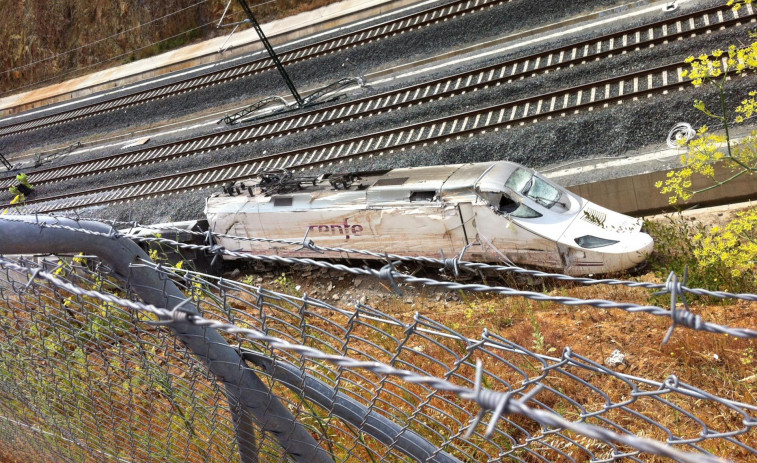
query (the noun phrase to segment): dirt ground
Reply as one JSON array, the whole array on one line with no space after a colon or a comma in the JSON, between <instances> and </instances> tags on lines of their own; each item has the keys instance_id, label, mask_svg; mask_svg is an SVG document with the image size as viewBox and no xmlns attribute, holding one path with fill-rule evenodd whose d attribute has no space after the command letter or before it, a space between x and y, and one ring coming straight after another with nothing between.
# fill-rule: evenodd
<instances>
[{"instance_id":1,"label":"dirt ground","mask_svg":"<svg viewBox=\"0 0 757 463\"><path fill-rule=\"evenodd\" d=\"M728 365L736 381L757 385L753 363L744 363L745 349L755 347L757 343L722 335L698 332L685 328L677 328L668 344L662 346L662 341L670 325L670 319L643 314L633 314L615 309L600 309L589 306L566 306L551 302L540 302L494 294L461 292L416 287L400 284L403 295L397 295L387 283L368 277L355 277L334 271L297 267L279 274L271 272L251 278L250 283L279 291L314 297L339 307L349 308L358 302L387 313L405 322L410 322L416 312L429 317L473 338L480 337L481 329L486 328L532 350L556 356L566 347L599 363L604 363L614 350L620 350L627 360L616 368L621 371L661 381L672 372L694 384L701 383L698 368L705 364L713 366ZM583 286L567 283L525 279L511 280L491 276L483 278L486 283L553 295L669 306L669 296L654 296L652 291L618 286ZM699 300L691 303L692 310L708 321L731 326L757 329L754 315L757 303L742 301L727 304L717 300ZM647 273L632 278L636 280L664 283L663 276ZM543 342L537 340L537 331L545 338ZM475 277L470 283L481 282L481 278ZM747 401L757 403L753 397Z\"/></svg>"}]
</instances>

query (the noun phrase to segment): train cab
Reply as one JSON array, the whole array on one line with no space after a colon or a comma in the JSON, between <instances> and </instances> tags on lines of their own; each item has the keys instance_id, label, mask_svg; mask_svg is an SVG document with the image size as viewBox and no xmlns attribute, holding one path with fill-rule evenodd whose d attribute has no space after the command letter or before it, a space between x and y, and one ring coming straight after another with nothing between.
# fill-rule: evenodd
<instances>
[{"instance_id":1,"label":"train cab","mask_svg":"<svg viewBox=\"0 0 757 463\"><path fill-rule=\"evenodd\" d=\"M549 266L561 266L569 274L611 273L635 267L643 262L652 251L653 241L649 235L641 231L642 221L607 209L578 196L547 179L537 172L516 164L503 162L494 164L476 181L475 192L487 202L496 215L534 233L533 243L544 239L555 244L557 255L553 258L545 251L542 258L549 260ZM489 228L486 223L479 223L480 228Z\"/></svg>"}]
</instances>

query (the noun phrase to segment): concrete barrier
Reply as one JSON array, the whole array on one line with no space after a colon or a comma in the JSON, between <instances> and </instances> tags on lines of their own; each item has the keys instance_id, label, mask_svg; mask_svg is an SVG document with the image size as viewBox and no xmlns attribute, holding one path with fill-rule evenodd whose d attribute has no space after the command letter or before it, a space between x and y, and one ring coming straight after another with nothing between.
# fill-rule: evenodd
<instances>
[{"instance_id":1,"label":"concrete barrier","mask_svg":"<svg viewBox=\"0 0 757 463\"><path fill-rule=\"evenodd\" d=\"M659 189L653 185L658 181L666 180L667 171L656 171L628 177L623 177L576 185L568 187L569 190L600 205L619 212L637 216L654 214L699 206L713 206L757 199L757 183L753 174L746 174L720 187L695 195L690 201L669 205L669 195L660 194ZM699 177L693 180L693 190L702 189L714 184L711 180ZM716 165L716 178L721 181L731 176L733 172Z\"/></svg>"}]
</instances>

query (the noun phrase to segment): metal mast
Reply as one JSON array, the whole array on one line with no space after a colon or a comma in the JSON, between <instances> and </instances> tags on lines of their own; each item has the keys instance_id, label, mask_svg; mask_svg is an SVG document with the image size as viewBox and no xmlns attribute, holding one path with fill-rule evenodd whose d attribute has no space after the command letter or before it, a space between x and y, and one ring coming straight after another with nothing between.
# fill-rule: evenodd
<instances>
[{"instance_id":1,"label":"metal mast","mask_svg":"<svg viewBox=\"0 0 757 463\"><path fill-rule=\"evenodd\" d=\"M264 34L259 24L254 17L250 8L245 0L238 0L238 2L244 10L257 33L285 82L296 101L298 106L303 106L303 101L296 89L294 84L285 70L274 50L267 38Z\"/></svg>"},{"instance_id":2,"label":"metal mast","mask_svg":"<svg viewBox=\"0 0 757 463\"><path fill-rule=\"evenodd\" d=\"M8 171L11 171L12 170L12 166L2 154L1 152L0 155L0 163L2 163Z\"/></svg>"}]
</instances>

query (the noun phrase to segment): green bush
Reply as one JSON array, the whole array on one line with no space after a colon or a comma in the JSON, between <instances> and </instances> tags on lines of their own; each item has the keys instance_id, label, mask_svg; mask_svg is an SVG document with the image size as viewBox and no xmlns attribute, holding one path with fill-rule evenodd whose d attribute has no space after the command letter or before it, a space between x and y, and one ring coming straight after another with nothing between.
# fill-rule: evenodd
<instances>
[{"instance_id":1,"label":"green bush","mask_svg":"<svg viewBox=\"0 0 757 463\"><path fill-rule=\"evenodd\" d=\"M757 288L757 279L754 274L755 264L757 260L757 244L754 240L757 236L757 211L752 209L741 213L725 227L707 227L700 222L689 220L680 215L670 216L662 221L648 221L646 225L648 231L655 241L655 251L649 260L653 272L661 277L666 277L671 270L682 276L688 267L688 287L700 287L712 290L725 290L737 292L755 292Z\"/></svg>"}]
</instances>

